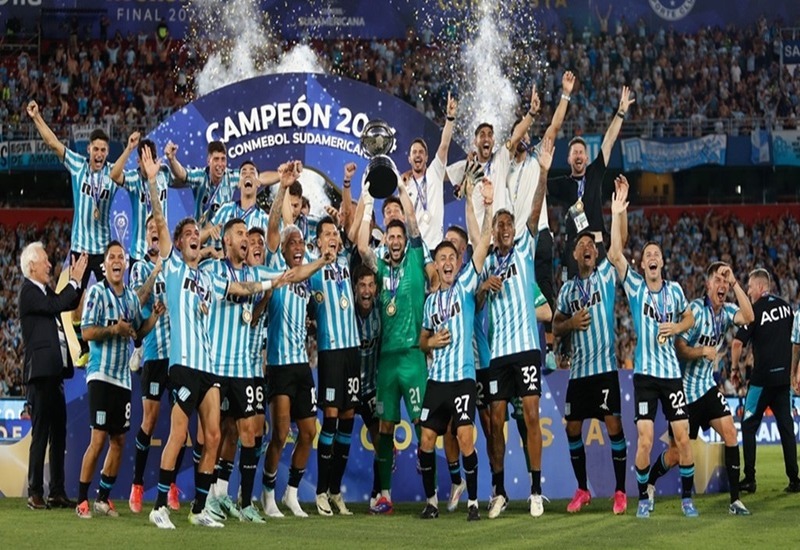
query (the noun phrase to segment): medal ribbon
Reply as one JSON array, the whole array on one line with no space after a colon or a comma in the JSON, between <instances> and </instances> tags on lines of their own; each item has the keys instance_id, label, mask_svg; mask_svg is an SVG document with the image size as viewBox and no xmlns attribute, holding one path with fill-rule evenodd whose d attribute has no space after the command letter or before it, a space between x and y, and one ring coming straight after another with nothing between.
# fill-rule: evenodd
<instances>
[{"instance_id":1,"label":"medal ribbon","mask_svg":"<svg viewBox=\"0 0 800 550\"><path fill-rule=\"evenodd\" d=\"M712 304L710 299L706 295L706 304L711 314L712 320L712 325L714 340L719 345L719 339L722 332L722 328L724 320L724 306L721 310L719 314L715 314Z\"/></svg>"},{"instance_id":2,"label":"medal ribbon","mask_svg":"<svg viewBox=\"0 0 800 550\"><path fill-rule=\"evenodd\" d=\"M576 275L575 280L575 284L579 290L580 296L580 302L582 307L588 306L591 301L592 293L591 273L590 276L586 279L585 286L581 279Z\"/></svg>"},{"instance_id":3,"label":"medal ribbon","mask_svg":"<svg viewBox=\"0 0 800 550\"><path fill-rule=\"evenodd\" d=\"M116 304L118 309L121 316L120 320L127 321L132 321L130 309L129 310L125 294L125 290L123 287L123 293L122 297L118 296L113 290L107 282L106 287L114 298Z\"/></svg>"},{"instance_id":4,"label":"medal ribbon","mask_svg":"<svg viewBox=\"0 0 800 550\"><path fill-rule=\"evenodd\" d=\"M426 179L427 175L423 176L421 183L417 181L417 180L412 173L412 179L414 182L417 193L417 197L415 199L415 211L421 203L423 210L427 212L428 208L427 187Z\"/></svg>"},{"instance_id":5,"label":"medal ribbon","mask_svg":"<svg viewBox=\"0 0 800 550\"><path fill-rule=\"evenodd\" d=\"M455 285L451 285L447 291L437 291L436 298L437 307L441 321L442 326L451 318L452 301ZM446 298L446 302L443 304L443 298Z\"/></svg>"},{"instance_id":6,"label":"medal ribbon","mask_svg":"<svg viewBox=\"0 0 800 550\"><path fill-rule=\"evenodd\" d=\"M504 257L497 256L497 266L494 271L494 275L498 276L505 271L508 267L510 263L513 256L514 250L513 246Z\"/></svg>"}]
</instances>

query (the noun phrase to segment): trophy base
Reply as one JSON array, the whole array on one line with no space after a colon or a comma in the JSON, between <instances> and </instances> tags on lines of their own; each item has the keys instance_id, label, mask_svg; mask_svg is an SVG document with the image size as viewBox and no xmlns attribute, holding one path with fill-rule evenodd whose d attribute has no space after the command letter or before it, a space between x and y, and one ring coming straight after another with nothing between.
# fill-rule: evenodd
<instances>
[{"instance_id":1,"label":"trophy base","mask_svg":"<svg viewBox=\"0 0 800 550\"><path fill-rule=\"evenodd\" d=\"M399 175L396 167L393 161L388 156L380 155L371 159L366 170L365 182L369 182L370 186L369 191L374 198L381 199L387 198L393 194L397 187Z\"/></svg>"}]
</instances>

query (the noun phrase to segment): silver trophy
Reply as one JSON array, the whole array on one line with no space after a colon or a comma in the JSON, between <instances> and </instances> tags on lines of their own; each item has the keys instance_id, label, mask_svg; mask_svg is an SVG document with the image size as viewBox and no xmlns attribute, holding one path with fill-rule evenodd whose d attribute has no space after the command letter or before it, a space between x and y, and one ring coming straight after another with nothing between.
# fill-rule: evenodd
<instances>
[{"instance_id":1,"label":"silver trophy","mask_svg":"<svg viewBox=\"0 0 800 550\"><path fill-rule=\"evenodd\" d=\"M393 130L384 120L374 119L367 123L361 135L360 142L362 150L370 159L365 172L364 181L370 183L369 192L373 197L383 199L393 194L398 184L399 175L396 165L387 154L395 147L395 136Z\"/></svg>"}]
</instances>

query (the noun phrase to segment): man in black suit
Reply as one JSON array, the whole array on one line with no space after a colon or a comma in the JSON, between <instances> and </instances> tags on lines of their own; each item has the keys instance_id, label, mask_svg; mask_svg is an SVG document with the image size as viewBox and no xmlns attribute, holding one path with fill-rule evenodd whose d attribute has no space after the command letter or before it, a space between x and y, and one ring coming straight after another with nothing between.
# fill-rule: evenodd
<instances>
[{"instance_id":1,"label":"man in black suit","mask_svg":"<svg viewBox=\"0 0 800 550\"><path fill-rule=\"evenodd\" d=\"M79 303L82 291L80 286L88 261L86 254L82 254L70 267L70 283L57 295L49 286L52 267L41 242L32 242L24 248L20 258L21 269L25 278L19 296L19 308L25 352L24 379L27 386L27 400L31 408L32 432L28 472L28 507L34 510L45 509L49 507L72 508L76 503L67 499L64 482L64 457L66 449L66 405L63 380L73 376L73 368L58 314L74 309ZM43 481L44 461L49 441L50 482L48 502L44 500Z\"/></svg>"}]
</instances>

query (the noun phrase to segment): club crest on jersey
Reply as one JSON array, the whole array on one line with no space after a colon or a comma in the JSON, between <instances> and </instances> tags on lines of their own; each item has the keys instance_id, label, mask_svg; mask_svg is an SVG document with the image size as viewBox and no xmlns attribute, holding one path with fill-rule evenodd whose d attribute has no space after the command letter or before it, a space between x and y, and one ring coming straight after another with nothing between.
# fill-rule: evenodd
<instances>
[{"instance_id":1,"label":"club crest on jersey","mask_svg":"<svg viewBox=\"0 0 800 550\"><path fill-rule=\"evenodd\" d=\"M317 303L322 304L324 300L324 296L322 292L321 291L317 291L315 292L314 293L314 298Z\"/></svg>"}]
</instances>

